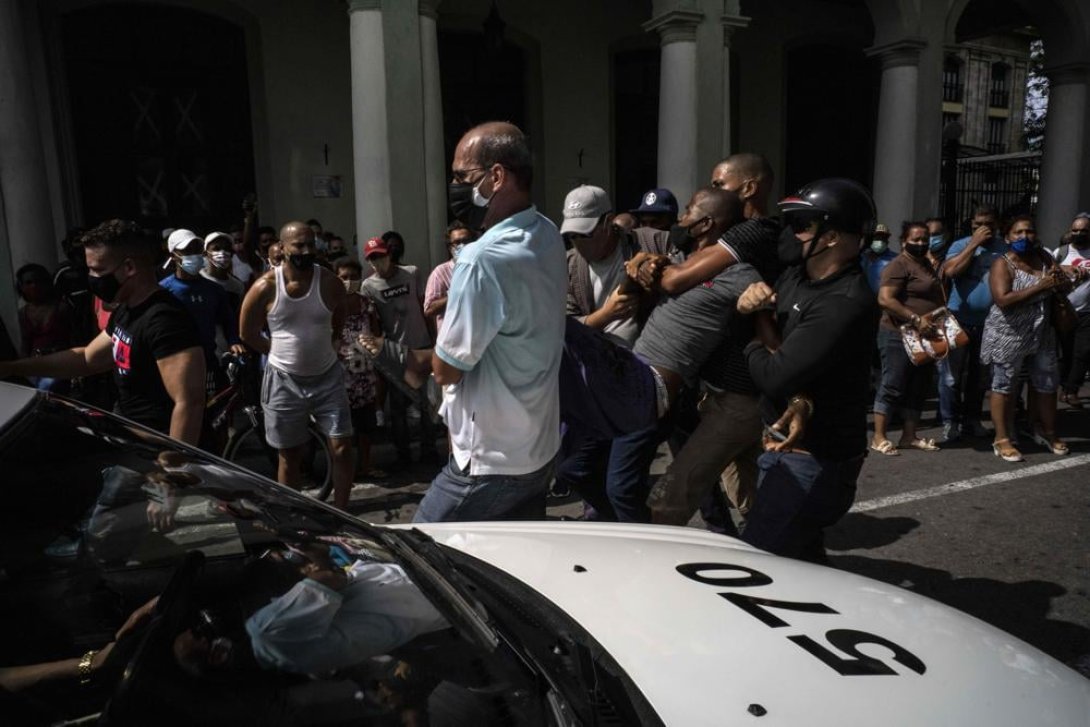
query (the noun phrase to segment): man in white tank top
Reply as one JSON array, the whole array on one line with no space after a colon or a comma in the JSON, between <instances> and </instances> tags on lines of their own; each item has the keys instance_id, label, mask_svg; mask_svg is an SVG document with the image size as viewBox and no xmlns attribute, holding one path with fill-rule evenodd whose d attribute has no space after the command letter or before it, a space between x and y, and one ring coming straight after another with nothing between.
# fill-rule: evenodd
<instances>
[{"instance_id":1,"label":"man in white tank top","mask_svg":"<svg viewBox=\"0 0 1090 727\"><path fill-rule=\"evenodd\" d=\"M300 467L310 416L329 439L333 461L334 505L343 509L348 505L353 463L351 444L352 431L350 409L337 352L345 317L346 289L332 272L315 264L315 235L306 223L295 221L283 225L280 235L285 262L260 276L252 286L242 304L240 329L243 342L268 358L261 391L267 442L279 450L278 482L299 489L302 482ZM272 338L263 338L262 329L267 323Z\"/></svg>"}]
</instances>

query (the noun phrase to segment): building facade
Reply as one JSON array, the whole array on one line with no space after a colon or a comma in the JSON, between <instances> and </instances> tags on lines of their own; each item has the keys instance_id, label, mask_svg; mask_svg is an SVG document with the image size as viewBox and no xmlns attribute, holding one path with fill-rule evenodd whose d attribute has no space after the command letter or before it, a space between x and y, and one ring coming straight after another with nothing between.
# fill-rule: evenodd
<instances>
[{"instance_id":1,"label":"building facade","mask_svg":"<svg viewBox=\"0 0 1090 727\"><path fill-rule=\"evenodd\" d=\"M882 219L892 223L938 212L943 113L967 114L971 98L985 99L986 113L964 121L966 143L1012 151L1020 135L1024 62L987 40L1026 24L1037 29L1047 48L1051 90L1037 226L1049 240L1057 237L1076 210L1090 207L1089 114L1090 8L1075 0L494 0L10 0L0 10L0 278L31 260L55 267L64 230L112 216L138 217L154 225L220 229L236 221L242 196L255 191L263 223L313 217L347 238L365 238L394 227L406 235L409 262L432 266L445 258L446 192L450 155L461 131L485 119L511 119L528 132L535 152L535 203L556 218L567 190L586 181L611 189L618 208L635 207L642 189L669 186L681 201L706 180L714 163L733 151L761 151L774 165L777 195L819 176L848 175L872 186ZM946 98L950 56L960 59L962 102ZM2 286L0 309L9 331L14 331L16 300L11 286Z\"/></svg>"}]
</instances>

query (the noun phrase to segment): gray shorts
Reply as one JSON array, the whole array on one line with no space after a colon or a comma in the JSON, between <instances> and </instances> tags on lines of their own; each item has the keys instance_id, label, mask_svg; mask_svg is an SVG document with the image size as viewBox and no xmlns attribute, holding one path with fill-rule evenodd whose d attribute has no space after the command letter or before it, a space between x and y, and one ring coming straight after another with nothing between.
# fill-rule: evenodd
<instances>
[{"instance_id":1,"label":"gray shorts","mask_svg":"<svg viewBox=\"0 0 1090 727\"><path fill-rule=\"evenodd\" d=\"M269 445L277 449L286 449L302 445L307 441L309 418L313 417L319 430L331 438L349 437L353 434L350 407L343 379L343 368L338 360L325 372L315 376L298 376L289 374L266 364L262 387L262 405L265 421L266 439Z\"/></svg>"}]
</instances>

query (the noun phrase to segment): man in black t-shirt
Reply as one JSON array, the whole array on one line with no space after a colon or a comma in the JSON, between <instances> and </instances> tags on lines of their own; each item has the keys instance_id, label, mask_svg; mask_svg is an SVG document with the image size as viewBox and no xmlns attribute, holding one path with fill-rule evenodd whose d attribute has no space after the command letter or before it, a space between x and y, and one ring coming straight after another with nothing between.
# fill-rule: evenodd
<instances>
[{"instance_id":1,"label":"man in black t-shirt","mask_svg":"<svg viewBox=\"0 0 1090 727\"><path fill-rule=\"evenodd\" d=\"M781 555L823 561L822 529L842 518L854 500L858 476L867 450L866 420L870 362L877 321L877 305L858 263L860 248L874 229L875 209L869 193L858 183L845 179L824 179L811 183L779 205L802 250L802 263L787 270L776 283L775 292L765 283L754 284L739 298L738 312L753 313L758 339L744 349L752 379L762 394L761 411L765 424L779 430L792 417L780 416L787 410L797 419L787 430L786 441L769 440L758 462L760 470L757 495L741 538L753 545Z\"/></svg>"},{"instance_id":2,"label":"man in black t-shirt","mask_svg":"<svg viewBox=\"0 0 1090 727\"><path fill-rule=\"evenodd\" d=\"M31 375L68 378L112 371L119 394L118 410L123 416L196 446L200 435L204 404L205 361L197 331L187 311L170 293L157 285L154 266L157 243L132 222L112 219L87 232L82 238L89 272L88 283L91 292L104 301L118 303L105 330L84 347L79 347L40 357L0 363L0 376Z\"/></svg>"}]
</instances>

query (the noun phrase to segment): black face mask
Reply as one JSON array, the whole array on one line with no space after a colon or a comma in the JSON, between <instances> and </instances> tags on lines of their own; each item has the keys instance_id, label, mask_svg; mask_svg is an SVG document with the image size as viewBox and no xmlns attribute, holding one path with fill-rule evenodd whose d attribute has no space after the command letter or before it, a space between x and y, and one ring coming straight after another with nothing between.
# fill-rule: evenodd
<instances>
[{"instance_id":1,"label":"black face mask","mask_svg":"<svg viewBox=\"0 0 1090 727\"><path fill-rule=\"evenodd\" d=\"M105 275L96 277L88 275L87 280L88 288L92 294L106 303L114 302L122 284L116 277L115 271Z\"/></svg>"},{"instance_id":2,"label":"black face mask","mask_svg":"<svg viewBox=\"0 0 1090 727\"><path fill-rule=\"evenodd\" d=\"M286 256L291 265L298 270L308 270L315 264L316 256L314 253L306 253L302 254L293 254Z\"/></svg>"},{"instance_id":3,"label":"black face mask","mask_svg":"<svg viewBox=\"0 0 1090 727\"><path fill-rule=\"evenodd\" d=\"M473 230L480 230L483 226L483 221L488 208L476 206L473 202L473 190L476 185L471 183L465 183L451 182L448 187L448 206L451 214L454 218Z\"/></svg>"},{"instance_id":4,"label":"black face mask","mask_svg":"<svg viewBox=\"0 0 1090 727\"><path fill-rule=\"evenodd\" d=\"M910 255L918 259L922 259L926 257L929 247L927 244L905 243L903 246L905 251Z\"/></svg>"},{"instance_id":5,"label":"black face mask","mask_svg":"<svg viewBox=\"0 0 1090 727\"><path fill-rule=\"evenodd\" d=\"M674 223L671 227L668 234L668 244L674 247L687 255L694 248L696 240L691 234L689 228Z\"/></svg>"},{"instance_id":6,"label":"black face mask","mask_svg":"<svg viewBox=\"0 0 1090 727\"><path fill-rule=\"evenodd\" d=\"M796 236L790 226L785 227L779 238L777 246L777 255L781 263L785 266L794 266L802 263L803 259L803 248L802 244Z\"/></svg>"}]
</instances>

